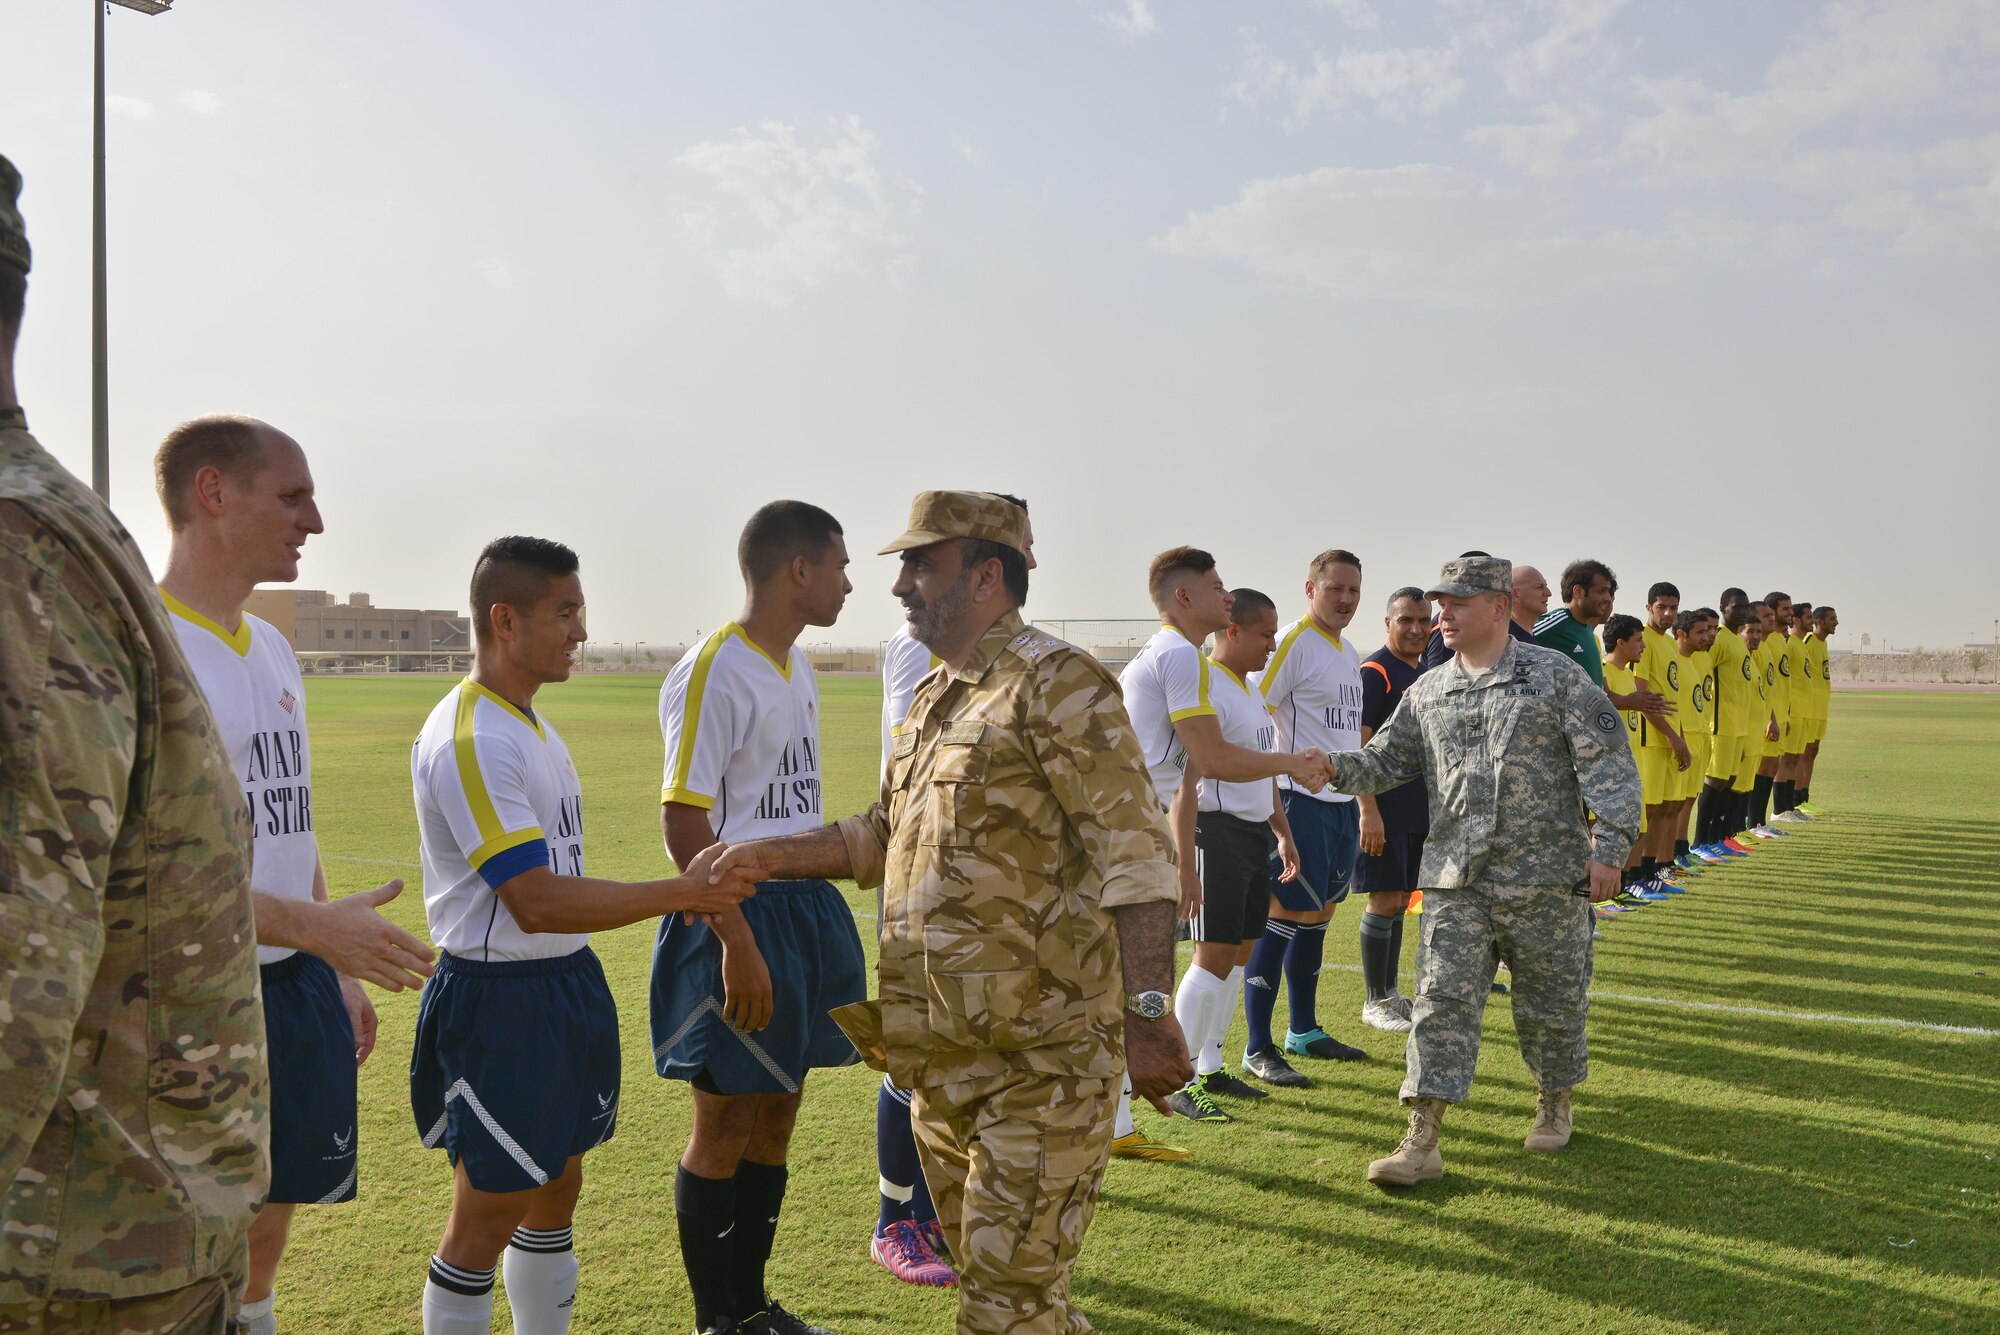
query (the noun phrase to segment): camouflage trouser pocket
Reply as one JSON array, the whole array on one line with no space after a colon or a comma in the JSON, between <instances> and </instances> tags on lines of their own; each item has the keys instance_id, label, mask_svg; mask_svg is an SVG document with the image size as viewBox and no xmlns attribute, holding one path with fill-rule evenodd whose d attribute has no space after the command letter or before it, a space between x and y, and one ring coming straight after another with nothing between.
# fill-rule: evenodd
<instances>
[{"instance_id":1,"label":"camouflage trouser pocket","mask_svg":"<svg viewBox=\"0 0 2000 1335\"><path fill-rule=\"evenodd\" d=\"M1043 1162L1033 1199L1022 1220L1024 1227L1014 1262L1023 1273L1063 1272L1074 1260L1100 1188L1103 1163L1101 1140L1088 1131L1051 1129L1042 1136Z\"/></svg>"},{"instance_id":2,"label":"camouflage trouser pocket","mask_svg":"<svg viewBox=\"0 0 2000 1335\"><path fill-rule=\"evenodd\" d=\"M943 1042L958 1046L1009 1051L1039 1045L1045 1038L1035 1017L1038 971L1034 969L1013 969L997 971L953 973L930 972L927 977L928 1021L932 1033Z\"/></svg>"}]
</instances>

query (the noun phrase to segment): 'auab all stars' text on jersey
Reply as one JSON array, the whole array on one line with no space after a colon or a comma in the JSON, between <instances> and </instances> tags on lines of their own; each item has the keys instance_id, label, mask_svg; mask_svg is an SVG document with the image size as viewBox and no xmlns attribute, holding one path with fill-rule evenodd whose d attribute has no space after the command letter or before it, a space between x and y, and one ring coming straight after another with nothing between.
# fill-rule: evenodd
<instances>
[{"instance_id":1,"label":"'auab all stars' text on jersey","mask_svg":"<svg viewBox=\"0 0 2000 1335\"><path fill-rule=\"evenodd\" d=\"M884 768L893 748L893 742L909 712L918 686L940 663L928 647L915 640L906 623L890 640L884 652L883 667L882 753Z\"/></svg>"},{"instance_id":2,"label":"'auab all stars' text on jersey","mask_svg":"<svg viewBox=\"0 0 2000 1335\"><path fill-rule=\"evenodd\" d=\"M1210 698L1211 665L1205 654L1178 628L1163 625L1119 675L1123 703L1145 753L1149 774L1162 807L1170 806L1180 786L1188 758L1173 724L1189 718L1217 714Z\"/></svg>"},{"instance_id":3,"label":"'auab all stars' text on jersey","mask_svg":"<svg viewBox=\"0 0 2000 1335\"><path fill-rule=\"evenodd\" d=\"M312 818L310 760L303 685L293 648L281 631L246 612L234 634L162 591L181 644L210 708L240 785L254 832L251 882L253 890L285 899L311 900L319 859ZM258 945L258 963L268 964L294 954L290 947Z\"/></svg>"},{"instance_id":4,"label":"'auab all stars' text on jersey","mask_svg":"<svg viewBox=\"0 0 2000 1335\"><path fill-rule=\"evenodd\" d=\"M528 933L517 924L496 890L522 872L544 866L565 877L585 875L580 779L561 738L544 717L526 712L469 678L458 685L431 712L412 750L412 775L419 825L425 908L431 939L438 948L470 961L512 961L567 956L587 945L589 934Z\"/></svg>"},{"instance_id":5,"label":"'auab all stars' text on jersey","mask_svg":"<svg viewBox=\"0 0 2000 1335\"><path fill-rule=\"evenodd\" d=\"M665 770L661 801L706 809L715 839L729 843L819 829L823 822L817 682L807 653L794 644L783 668L758 647L736 623L718 629L675 665L660 693L660 722L665 748Z\"/></svg>"},{"instance_id":6,"label":"'auab all stars' text on jersey","mask_svg":"<svg viewBox=\"0 0 2000 1335\"><path fill-rule=\"evenodd\" d=\"M1211 662L1211 695L1224 741L1264 754L1274 749L1276 728L1269 709L1258 692L1220 663ZM1198 783L1198 811L1222 811L1251 822L1269 822L1274 812L1273 781L1267 777L1245 782L1225 782L1204 776Z\"/></svg>"},{"instance_id":7,"label":"'auab all stars' text on jersey","mask_svg":"<svg viewBox=\"0 0 2000 1335\"><path fill-rule=\"evenodd\" d=\"M1293 753L1312 747L1329 752L1358 750L1364 701L1359 657L1353 646L1331 636L1308 615L1281 630L1269 667L1248 679L1261 693L1276 719L1278 750ZM1279 785L1329 803L1352 802L1352 796L1328 788L1315 794L1295 785L1287 774L1279 776Z\"/></svg>"}]
</instances>

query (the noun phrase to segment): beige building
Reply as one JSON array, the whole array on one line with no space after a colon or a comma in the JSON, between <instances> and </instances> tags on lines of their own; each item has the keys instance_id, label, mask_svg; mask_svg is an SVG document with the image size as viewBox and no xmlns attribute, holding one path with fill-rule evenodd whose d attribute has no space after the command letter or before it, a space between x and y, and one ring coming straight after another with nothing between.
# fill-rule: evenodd
<instances>
[{"instance_id":1,"label":"beige building","mask_svg":"<svg viewBox=\"0 0 2000 1335\"><path fill-rule=\"evenodd\" d=\"M246 610L284 631L299 655L381 658L396 654L468 654L471 647L469 617L450 611L374 607L367 593L350 593L344 603L326 591L279 588L253 591Z\"/></svg>"}]
</instances>

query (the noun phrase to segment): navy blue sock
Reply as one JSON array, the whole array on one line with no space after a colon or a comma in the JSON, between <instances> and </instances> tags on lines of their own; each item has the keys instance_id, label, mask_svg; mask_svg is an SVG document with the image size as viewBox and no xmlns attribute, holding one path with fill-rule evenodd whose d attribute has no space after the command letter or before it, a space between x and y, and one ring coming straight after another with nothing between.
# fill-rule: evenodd
<instances>
[{"instance_id":1,"label":"navy blue sock","mask_svg":"<svg viewBox=\"0 0 2000 1335\"><path fill-rule=\"evenodd\" d=\"M1255 945L1245 969L1244 988L1244 1008L1248 1033L1246 1052L1260 1052L1274 1048L1271 1025L1283 963L1296 931L1296 924L1272 918Z\"/></svg>"},{"instance_id":2,"label":"navy blue sock","mask_svg":"<svg viewBox=\"0 0 2000 1335\"><path fill-rule=\"evenodd\" d=\"M1391 934L1391 942L1388 957L1387 983L1390 993L1396 994L1405 920L1404 911L1399 911L1394 918Z\"/></svg>"},{"instance_id":3,"label":"navy blue sock","mask_svg":"<svg viewBox=\"0 0 2000 1335\"><path fill-rule=\"evenodd\" d=\"M896 1088L886 1076L878 1092L877 1125L878 1174L881 1191L877 1231L878 1236L892 1223L905 1221L924 1222L936 1215L930 1199L912 1129L909 1093Z\"/></svg>"},{"instance_id":4,"label":"navy blue sock","mask_svg":"<svg viewBox=\"0 0 2000 1335\"><path fill-rule=\"evenodd\" d=\"M1286 983L1291 1032L1304 1034L1318 1028L1316 1016L1316 1000L1318 977L1321 968L1327 927L1326 923L1309 924L1298 923L1295 937L1284 956L1283 971Z\"/></svg>"}]
</instances>

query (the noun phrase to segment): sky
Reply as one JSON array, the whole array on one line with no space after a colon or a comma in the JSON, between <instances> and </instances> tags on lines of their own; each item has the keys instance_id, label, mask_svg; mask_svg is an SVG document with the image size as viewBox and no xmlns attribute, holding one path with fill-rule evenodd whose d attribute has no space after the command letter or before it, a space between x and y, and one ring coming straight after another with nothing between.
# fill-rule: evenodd
<instances>
[{"instance_id":1,"label":"sky","mask_svg":"<svg viewBox=\"0 0 2000 1335\"><path fill-rule=\"evenodd\" d=\"M160 18L112 9L108 25L112 504L158 570L167 549L148 464L165 429L203 411L249 412L296 436L312 459L328 530L306 547L300 586L370 593L378 605L459 606L479 546L507 531L556 537L579 550L595 640L684 642L741 608L734 538L755 507L782 495L825 505L846 527L856 589L838 626L807 639L872 645L898 624L893 560L876 556L924 487L1005 489L1031 501L1039 561L1028 611L1042 618L1141 617L1150 555L1183 542L1214 551L1224 576L1300 611L1307 558L1334 545L1364 558L1363 644L1380 643L1377 600L1471 547L1556 570L1579 555L1608 560L1633 611L1653 580L1676 581L1691 606L1734 584L1839 604L1846 648L1994 639L2000 593L1968 574L1994 570L2000 343L2000 0L1679 0L913 3L290 4L184 0ZM90 6L70 0L0 1L0 149L19 165L36 264L18 364L21 398L44 445L90 476Z\"/></svg>"}]
</instances>

